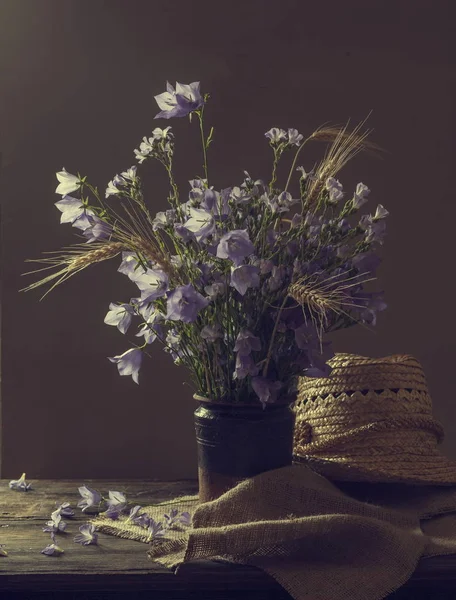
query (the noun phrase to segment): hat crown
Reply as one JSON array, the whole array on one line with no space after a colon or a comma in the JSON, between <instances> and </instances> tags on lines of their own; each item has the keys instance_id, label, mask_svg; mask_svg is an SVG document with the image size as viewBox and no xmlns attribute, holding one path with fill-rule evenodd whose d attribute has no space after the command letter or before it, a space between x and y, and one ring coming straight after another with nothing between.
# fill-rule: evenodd
<instances>
[{"instance_id":1,"label":"hat crown","mask_svg":"<svg viewBox=\"0 0 456 600\"><path fill-rule=\"evenodd\" d=\"M296 460L306 462L319 472L340 480L369 481L399 481L446 484L456 480L456 467L438 453L436 445L443 440L444 432L442 425L432 417L432 403L423 369L417 359L410 355L398 354L382 358L370 358L352 354L336 354L329 362L332 370L328 378L301 378L298 388L298 397L294 405L296 418L293 455Z\"/></svg>"},{"instance_id":2,"label":"hat crown","mask_svg":"<svg viewBox=\"0 0 456 600\"><path fill-rule=\"evenodd\" d=\"M331 445L334 447L336 441L350 440L352 444L359 438L373 437L373 431L383 431L383 441L403 435L400 430L416 431L426 436L433 435L433 444L443 441L443 427L432 417L432 403L423 369L417 359L409 355L398 354L382 358L369 358L351 354L336 354L329 362L332 368L329 378L302 378L299 387L298 397L294 407L296 414L296 429L301 448L305 446L309 450Z\"/></svg>"}]
</instances>

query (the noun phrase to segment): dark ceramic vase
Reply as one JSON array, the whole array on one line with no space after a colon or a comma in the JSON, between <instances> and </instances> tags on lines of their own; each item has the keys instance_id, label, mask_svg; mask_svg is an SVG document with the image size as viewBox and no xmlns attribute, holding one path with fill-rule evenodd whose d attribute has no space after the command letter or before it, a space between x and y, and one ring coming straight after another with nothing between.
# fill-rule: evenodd
<instances>
[{"instance_id":1,"label":"dark ceramic vase","mask_svg":"<svg viewBox=\"0 0 456 600\"><path fill-rule=\"evenodd\" d=\"M204 502L216 499L244 479L252 477L263 472L287 466L292 464L295 415L292 409L293 400L279 404L267 405L265 409L259 404L225 404L209 401L198 396L194 396L199 403L194 415L198 457L199 501Z\"/></svg>"}]
</instances>

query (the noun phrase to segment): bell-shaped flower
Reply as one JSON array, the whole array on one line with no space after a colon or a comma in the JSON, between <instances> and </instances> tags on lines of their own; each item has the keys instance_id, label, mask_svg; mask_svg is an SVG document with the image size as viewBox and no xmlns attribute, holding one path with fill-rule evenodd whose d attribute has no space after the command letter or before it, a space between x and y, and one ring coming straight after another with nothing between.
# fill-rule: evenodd
<instances>
[{"instance_id":1,"label":"bell-shaped flower","mask_svg":"<svg viewBox=\"0 0 456 600\"><path fill-rule=\"evenodd\" d=\"M117 327L121 333L126 334L131 323L132 317L135 313L134 308L129 304L122 304L110 303L108 312L105 317L104 322L106 324Z\"/></svg>"},{"instance_id":2,"label":"bell-shaped flower","mask_svg":"<svg viewBox=\"0 0 456 600\"><path fill-rule=\"evenodd\" d=\"M205 239L215 231L215 221L213 215L209 212L203 209L197 208L189 208L189 218L183 225L187 231L193 233L197 241L199 242Z\"/></svg>"},{"instance_id":3,"label":"bell-shaped flower","mask_svg":"<svg viewBox=\"0 0 456 600\"><path fill-rule=\"evenodd\" d=\"M230 198L234 201L236 205L246 204L252 200L252 195L244 189L235 185L231 190L230 194Z\"/></svg>"},{"instance_id":4,"label":"bell-shaped flower","mask_svg":"<svg viewBox=\"0 0 456 600\"><path fill-rule=\"evenodd\" d=\"M259 351L261 348L261 343L260 339L247 329L242 329L238 334L235 342L234 351L242 356L246 356L250 355L252 351Z\"/></svg>"},{"instance_id":5,"label":"bell-shaped flower","mask_svg":"<svg viewBox=\"0 0 456 600\"><path fill-rule=\"evenodd\" d=\"M172 132L171 131L172 128L173 127L169 126L163 129L158 127L153 130L152 135L153 139L158 141L165 140L171 140L174 136Z\"/></svg>"},{"instance_id":6,"label":"bell-shaped flower","mask_svg":"<svg viewBox=\"0 0 456 600\"><path fill-rule=\"evenodd\" d=\"M128 522L132 521L139 516L139 512L141 509L142 508L141 505L136 505L132 508L131 508L128 516L127 521Z\"/></svg>"},{"instance_id":7,"label":"bell-shaped flower","mask_svg":"<svg viewBox=\"0 0 456 600\"><path fill-rule=\"evenodd\" d=\"M365 233L365 241L369 243L376 242L382 245L384 240L384 238L386 231L386 221L382 220L377 221L372 223L367 229Z\"/></svg>"},{"instance_id":8,"label":"bell-shaped flower","mask_svg":"<svg viewBox=\"0 0 456 600\"><path fill-rule=\"evenodd\" d=\"M59 508L51 514L51 520L47 522L45 527L43 529L44 532L49 532L54 533L61 532L65 531L66 527L66 522L62 521L62 517Z\"/></svg>"},{"instance_id":9,"label":"bell-shaped flower","mask_svg":"<svg viewBox=\"0 0 456 600\"><path fill-rule=\"evenodd\" d=\"M249 375L254 376L258 375L259 369L255 363L251 355L246 356L238 354L236 358L235 369L233 376L234 379L243 379Z\"/></svg>"},{"instance_id":10,"label":"bell-shaped flower","mask_svg":"<svg viewBox=\"0 0 456 600\"><path fill-rule=\"evenodd\" d=\"M234 287L243 297L249 288L258 288L260 285L260 281L259 268L253 265L243 265L236 267L232 267L231 274L230 286Z\"/></svg>"},{"instance_id":11,"label":"bell-shaped flower","mask_svg":"<svg viewBox=\"0 0 456 600\"><path fill-rule=\"evenodd\" d=\"M287 137L288 141L288 144L293 145L299 146L303 138L303 135L298 132L299 131L293 128L289 128L288 131Z\"/></svg>"},{"instance_id":12,"label":"bell-shaped flower","mask_svg":"<svg viewBox=\"0 0 456 600\"><path fill-rule=\"evenodd\" d=\"M143 140L140 144L139 150L134 148L134 154L140 165L148 158L153 154L154 148L154 140L152 137L148 139L144 135Z\"/></svg>"},{"instance_id":13,"label":"bell-shaped flower","mask_svg":"<svg viewBox=\"0 0 456 600\"><path fill-rule=\"evenodd\" d=\"M144 340L147 344L151 344L152 343L157 339L157 335L154 330L154 328L151 324L147 323L142 323L139 327L140 331L134 336L139 337L144 336Z\"/></svg>"},{"instance_id":14,"label":"bell-shaped flower","mask_svg":"<svg viewBox=\"0 0 456 600\"><path fill-rule=\"evenodd\" d=\"M121 505L125 507L127 503L126 495L122 492L116 491L109 491L108 494L108 498L107 502L109 506L117 506Z\"/></svg>"},{"instance_id":15,"label":"bell-shaped flower","mask_svg":"<svg viewBox=\"0 0 456 600\"><path fill-rule=\"evenodd\" d=\"M149 535L148 540L149 542L162 537L164 536L166 532L161 522L157 522L152 518L150 518L150 522L148 528L148 533Z\"/></svg>"},{"instance_id":16,"label":"bell-shaped flower","mask_svg":"<svg viewBox=\"0 0 456 600\"><path fill-rule=\"evenodd\" d=\"M352 201L353 208L357 210L362 206L368 201L368 196L370 192L369 188L363 183L358 183Z\"/></svg>"},{"instance_id":17,"label":"bell-shaped flower","mask_svg":"<svg viewBox=\"0 0 456 600\"><path fill-rule=\"evenodd\" d=\"M61 200L55 203L55 205L62 213L60 221L61 224L68 223L73 223L84 215L87 214L94 214L91 210L84 207L81 200L67 195L65 195Z\"/></svg>"},{"instance_id":18,"label":"bell-shaped flower","mask_svg":"<svg viewBox=\"0 0 456 600\"><path fill-rule=\"evenodd\" d=\"M154 232L165 227L172 224L175 216L175 211L171 209L172 210L162 211L158 212L152 222L152 228Z\"/></svg>"},{"instance_id":19,"label":"bell-shaped flower","mask_svg":"<svg viewBox=\"0 0 456 600\"><path fill-rule=\"evenodd\" d=\"M56 173L56 176L59 182L59 184L56 189L55 192L60 195L64 196L70 193L79 189L81 185L81 181L79 177L71 174L66 171L63 166L62 171Z\"/></svg>"},{"instance_id":20,"label":"bell-shaped flower","mask_svg":"<svg viewBox=\"0 0 456 600\"><path fill-rule=\"evenodd\" d=\"M162 118L168 119L174 117L183 117L200 108L205 103L200 93L200 82L194 82L190 84L184 84L176 83L176 89L167 81L167 91L154 97L161 111L153 119Z\"/></svg>"},{"instance_id":21,"label":"bell-shaped flower","mask_svg":"<svg viewBox=\"0 0 456 600\"><path fill-rule=\"evenodd\" d=\"M11 480L9 483L9 488L12 489L19 491L23 491L25 492L31 489L31 484L27 483L25 477L26 479L26 475L24 472L18 480Z\"/></svg>"},{"instance_id":22,"label":"bell-shaped flower","mask_svg":"<svg viewBox=\"0 0 456 600\"><path fill-rule=\"evenodd\" d=\"M121 176L117 175L109 182L105 192L105 198L107 198L112 195L117 195L121 191L119 187L125 184L125 181Z\"/></svg>"},{"instance_id":23,"label":"bell-shaped flower","mask_svg":"<svg viewBox=\"0 0 456 600\"><path fill-rule=\"evenodd\" d=\"M266 193L263 198L273 213L279 213L288 212L291 206L301 201L298 199L293 199L291 194L288 192L282 192L278 195L271 197Z\"/></svg>"},{"instance_id":24,"label":"bell-shaped flower","mask_svg":"<svg viewBox=\"0 0 456 600\"><path fill-rule=\"evenodd\" d=\"M257 376L251 378L251 384L254 391L258 397L263 406L263 410L267 404L273 403L277 400L278 392L282 389L283 385L280 381L272 381L265 377L261 376Z\"/></svg>"},{"instance_id":25,"label":"bell-shaped flower","mask_svg":"<svg viewBox=\"0 0 456 600\"><path fill-rule=\"evenodd\" d=\"M232 230L222 236L218 245L216 254L218 258L225 258L231 260L235 266L241 265L245 258L253 254L255 247L249 238L247 230Z\"/></svg>"},{"instance_id":26,"label":"bell-shaped flower","mask_svg":"<svg viewBox=\"0 0 456 600\"><path fill-rule=\"evenodd\" d=\"M337 204L338 201L342 199L344 195L343 190L342 184L336 179L332 177L326 179L325 185L326 189L329 193L329 202L332 204Z\"/></svg>"},{"instance_id":27,"label":"bell-shaped flower","mask_svg":"<svg viewBox=\"0 0 456 600\"><path fill-rule=\"evenodd\" d=\"M199 312L209 304L209 300L196 291L190 283L186 285L177 287L168 293L167 302L167 312L166 319L188 323L195 321Z\"/></svg>"},{"instance_id":28,"label":"bell-shaped flower","mask_svg":"<svg viewBox=\"0 0 456 600\"><path fill-rule=\"evenodd\" d=\"M79 543L83 545L97 544L98 535L95 531L95 525L88 523L80 526L79 529L80 533L74 537L74 542Z\"/></svg>"},{"instance_id":29,"label":"bell-shaped flower","mask_svg":"<svg viewBox=\"0 0 456 600\"><path fill-rule=\"evenodd\" d=\"M148 268L144 273L144 269L140 268L136 271L134 271L129 274L129 278L137 285L141 292L141 300L151 302L160 297L164 296L168 288L168 275L163 271L159 269L152 269Z\"/></svg>"},{"instance_id":30,"label":"bell-shaped flower","mask_svg":"<svg viewBox=\"0 0 456 600\"><path fill-rule=\"evenodd\" d=\"M136 253L128 251L124 251L122 254L122 261L117 271L126 275L131 279L135 276L140 274L145 273L145 269L139 262Z\"/></svg>"},{"instance_id":31,"label":"bell-shaped flower","mask_svg":"<svg viewBox=\"0 0 456 600\"><path fill-rule=\"evenodd\" d=\"M113 227L108 223L96 216L88 216L89 223L88 227L84 229L83 234L87 239L87 243L100 240L105 240L109 239L113 231Z\"/></svg>"},{"instance_id":32,"label":"bell-shaped flower","mask_svg":"<svg viewBox=\"0 0 456 600\"><path fill-rule=\"evenodd\" d=\"M54 513L58 511L63 517L69 518L67 517L72 517L75 515L74 510L73 510L68 502L63 502L65 503L60 504Z\"/></svg>"},{"instance_id":33,"label":"bell-shaped flower","mask_svg":"<svg viewBox=\"0 0 456 600\"><path fill-rule=\"evenodd\" d=\"M377 207L376 211L372 219L374 222L384 218L388 216L389 213L380 203Z\"/></svg>"},{"instance_id":34,"label":"bell-shaped flower","mask_svg":"<svg viewBox=\"0 0 456 600\"><path fill-rule=\"evenodd\" d=\"M120 376L127 376L131 375L134 382L139 384L139 371L141 366L143 355L142 351L137 348L133 348L128 350L122 354L114 357L107 357L111 362L117 364L118 369Z\"/></svg>"},{"instance_id":35,"label":"bell-shaped flower","mask_svg":"<svg viewBox=\"0 0 456 600\"><path fill-rule=\"evenodd\" d=\"M165 513L164 515L165 521L165 527L169 529L173 527L174 525L178 524L182 524L189 525L191 520L190 513L188 512L182 512L180 516L177 509L172 509L169 514Z\"/></svg>"},{"instance_id":36,"label":"bell-shaped flower","mask_svg":"<svg viewBox=\"0 0 456 600\"><path fill-rule=\"evenodd\" d=\"M271 144L277 144L283 141L287 141L287 133L285 130L277 128L272 128L264 134L269 139Z\"/></svg>"},{"instance_id":37,"label":"bell-shaped flower","mask_svg":"<svg viewBox=\"0 0 456 600\"><path fill-rule=\"evenodd\" d=\"M202 201L201 202L201 207L210 212L213 216L218 218L218 220L222 220L232 212L229 203L231 188L226 188L219 192L215 191L212 189L205 189Z\"/></svg>"},{"instance_id":38,"label":"bell-shaped flower","mask_svg":"<svg viewBox=\"0 0 456 600\"><path fill-rule=\"evenodd\" d=\"M52 543L48 545L42 550L41 549L41 553L47 555L51 555L58 556L64 553L64 551L61 547L54 543Z\"/></svg>"},{"instance_id":39,"label":"bell-shaped flower","mask_svg":"<svg viewBox=\"0 0 456 600\"><path fill-rule=\"evenodd\" d=\"M82 499L78 502L77 507L82 508L82 512L84 512L89 508L100 505L101 499L101 495L97 490L92 489L85 485L82 486L77 489L82 497Z\"/></svg>"},{"instance_id":40,"label":"bell-shaped flower","mask_svg":"<svg viewBox=\"0 0 456 600\"><path fill-rule=\"evenodd\" d=\"M132 518L132 522L137 525L139 526L147 529L151 523L152 518L151 518L149 514L145 513L141 513L143 514L136 516Z\"/></svg>"}]
</instances>

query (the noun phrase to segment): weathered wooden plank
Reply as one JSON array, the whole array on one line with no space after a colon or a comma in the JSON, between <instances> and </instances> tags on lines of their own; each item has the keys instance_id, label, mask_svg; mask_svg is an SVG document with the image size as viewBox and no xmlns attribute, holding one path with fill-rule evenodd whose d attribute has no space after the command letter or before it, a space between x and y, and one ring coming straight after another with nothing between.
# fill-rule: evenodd
<instances>
[{"instance_id":1,"label":"weathered wooden plank","mask_svg":"<svg viewBox=\"0 0 456 600\"><path fill-rule=\"evenodd\" d=\"M37 522L29 519L17 521L10 520L8 529L2 529L0 535L1 543L7 543L8 557L1 557L0 568L0 574L51 573L110 573L114 572L129 573L170 572L169 570L150 560L147 556L148 545L143 543L98 533L98 543L94 545L83 546L74 542L73 538L79 531L80 524L88 519L74 518L66 520L67 526L66 531L56 535L56 540L59 546L64 550L64 554L60 556L48 556L41 554L41 550L51 541L49 533L41 531L46 521ZM8 532L5 536L4 531Z\"/></svg>"},{"instance_id":2,"label":"weathered wooden plank","mask_svg":"<svg viewBox=\"0 0 456 600\"><path fill-rule=\"evenodd\" d=\"M43 575L49 584L57 585L61 579L65 581L75 575L82 584L88 576L129 575L172 574L172 572L147 557L148 546L144 543L119 538L99 533L98 544L86 546L74 543L73 538L79 531L79 526L90 519L90 514L85 514L75 506L81 497L77 488L84 483L106 495L109 490L122 490L130 501L144 506L167 500L182 494L197 494L197 482L193 480L180 482L109 480L86 480L80 483L73 480L43 480L32 482L33 488L26 493L9 489L7 480L0 480L0 542L5 544L9 555L0 559L0 572L2 586L6 583L4 577L8 576L12 582L19 575L23 583L35 576L40 580ZM41 530L57 505L68 501L75 511L75 517L63 519L68 523L65 532L57 534L57 541L64 551L62 556L48 556L41 554L41 550L51 541L49 534Z\"/></svg>"},{"instance_id":3,"label":"weathered wooden plank","mask_svg":"<svg viewBox=\"0 0 456 600\"><path fill-rule=\"evenodd\" d=\"M73 537L78 532L80 524L88 521L90 517L75 507L79 499L78 487L84 483L106 495L109 490L117 490L125 492L129 501L145 506L184 495L197 493L198 485L196 480L165 482L157 480L87 480L80 482L73 480L32 480L33 488L30 492L18 492L9 489L7 480L0 480L0 543L6 543L9 556L0 559L0 596L2 600L7 592L25 592L32 598L31 593L61 591L70 594L77 590L81 592L134 592L137 597L148 590L161 599L190 598L221 600L244 594L250 598L289 599L289 595L270 577L262 571L253 567L206 560L201 560L181 565L176 574L147 558L148 545L99 533L99 545L83 546L74 543ZM419 599L422 589L436 589L456 597L456 573L456 554L422 559L415 573L397 597ZM41 530L57 505L65 501L70 502L76 513L74 518L66 519L67 531L56 538L65 552L61 557L46 556L39 553L50 541L50 536Z\"/></svg>"}]
</instances>

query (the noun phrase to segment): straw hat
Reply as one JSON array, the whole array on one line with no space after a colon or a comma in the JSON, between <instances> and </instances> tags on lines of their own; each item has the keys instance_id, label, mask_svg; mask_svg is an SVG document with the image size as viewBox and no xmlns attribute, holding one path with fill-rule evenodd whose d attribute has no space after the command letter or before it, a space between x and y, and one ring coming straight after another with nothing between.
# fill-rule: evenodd
<instances>
[{"instance_id":1,"label":"straw hat","mask_svg":"<svg viewBox=\"0 0 456 600\"><path fill-rule=\"evenodd\" d=\"M432 417L432 404L423 370L418 360L409 355L394 355L382 358L371 358L350 354L337 354L327 362L333 367L329 378L300 378L298 398L293 407L296 415L293 456L294 462L306 463L315 471L336 481L392 482L435 485L456 485L456 464L438 452L437 446L444 438L443 426Z\"/></svg>"}]
</instances>

